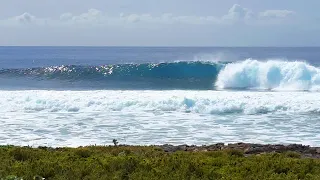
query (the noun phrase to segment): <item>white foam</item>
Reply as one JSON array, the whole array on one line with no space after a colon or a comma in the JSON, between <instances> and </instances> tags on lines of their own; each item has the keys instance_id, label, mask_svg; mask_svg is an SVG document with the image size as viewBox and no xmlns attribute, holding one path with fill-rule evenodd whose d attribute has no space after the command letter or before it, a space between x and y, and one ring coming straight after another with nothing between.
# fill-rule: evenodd
<instances>
[{"instance_id":1,"label":"white foam","mask_svg":"<svg viewBox=\"0 0 320 180\"><path fill-rule=\"evenodd\" d=\"M118 139L121 143L132 144L161 144L165 143L180 144L208 144L218 142L237 142L241 141L257 143L298 143L320 145L319 135L320 131L320 120L318 116L320 109L320 92L270 92L228 91L122 91L107 90L95 91L50 91L40 90L28 91L0 91L0 144L63 146L74 146L100 144L111 144L113 138Z\"/></svg>"},{"instance_id":2,"label":"white foam","mask_svg":"<svg viewBox=\"0 0 320 180\"><path fill-rule=\"evenodd\" d=\"M312 91L320 89L320 69L316 67L309 65L308 63L296 61L297 62L280 61L276 60L262 61L253 60L249 59L244 61L239 62L235 62L227 65L219 74L217 79L216 86L223 89L238 88L265 89L282 90L293 90L297 91L304 90L310 90Z\"/></svg>"},{"instance_id":3,"label":"white foam","mask_svg":"<svg viewBox=\"0 0 320 180\"><path fill-rule=\"evenodd\" d=\"M273 113L302 113L319 112L320 104L320 97L318 93L298 92L244 92L237 91L233 92L213 91L185 91L181 90L173 91L115 91L111 90L95 91L55 91L36 90L32 91L0 91L0 112L34 113L39 112L43 112L47 113L54 112L68 113L83 112L99 112L118 111L127 112L125 111L136 112L154 111L161 112L186 112L200 114L212 114L235 113L250 114Z\"/></svg>"}]
</instances>

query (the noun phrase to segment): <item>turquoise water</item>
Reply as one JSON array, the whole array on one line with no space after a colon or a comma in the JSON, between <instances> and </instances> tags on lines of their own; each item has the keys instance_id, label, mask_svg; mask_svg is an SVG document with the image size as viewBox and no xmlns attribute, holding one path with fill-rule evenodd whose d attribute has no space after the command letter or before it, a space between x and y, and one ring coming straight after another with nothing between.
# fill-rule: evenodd
<instances>
[{"instance_id":1,"label":"turquoise water","mask_svg":"<svg viewBox=\"0 0 320 180\"><path fill-rule=\"evenodd\" d=\"M141 48L121 47L0 47L0 119L1 123L0 144L28 145L73 146L100 144L111 144L113 139L118 139L119 143L134 144L209 144L219 142L297 143L312 145L320 145L319 137L320 87L320 70L318 66L319 48L196 48L145 47Z\"/></svg>"}]
</instances>

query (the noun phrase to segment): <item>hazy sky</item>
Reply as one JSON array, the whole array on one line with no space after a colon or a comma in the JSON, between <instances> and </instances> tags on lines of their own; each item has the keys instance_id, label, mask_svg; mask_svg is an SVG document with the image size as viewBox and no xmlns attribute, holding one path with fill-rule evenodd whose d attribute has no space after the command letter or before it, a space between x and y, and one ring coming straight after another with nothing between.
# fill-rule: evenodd
<instances>
[{"instance_id":1,"label":"hazy sky","mask_svg":"<svg viewBox=\"0 0 320 180\"><path fill-rule=\"evenodd\" d=\"M145 46L320 46L320 14L319 10L320 0L309 0L305 1L299 0L115 0L12 0L0 0L0 45L86 45Z\"/></svg>"}]
</instances>

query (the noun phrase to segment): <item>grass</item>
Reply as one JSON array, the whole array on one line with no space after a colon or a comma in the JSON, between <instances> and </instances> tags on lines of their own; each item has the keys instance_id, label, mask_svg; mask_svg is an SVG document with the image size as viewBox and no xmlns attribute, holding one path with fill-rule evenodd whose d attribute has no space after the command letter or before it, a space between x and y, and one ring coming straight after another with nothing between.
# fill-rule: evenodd
<instances>
[{"instance_id":1,"label":"grass","mask_svg":"<svg viewBox=\"0 0 320 180\"><path fill-rule=\"evenodd\" d=\"M149 180L156 179L186 179L190 180L203 179L211 180L222 179L235 179L239 180L264 179L281 180L286 179L290 180L299 179L320 179L320 160L314 159L301 158L300 154L292 152L278 153L270 153L250 156L246 157L241 151L235 150L230 150L203 152L183 152L167 153L156 147L122 146L110 146L102 147L98 146L74 148L58 148L56 149L44 147L35 148L27 147L1 146L0 149L0 179L14 180L23 179L70 179L74 180L79 179L143 179Z\"/></svg>"}]
</instances>

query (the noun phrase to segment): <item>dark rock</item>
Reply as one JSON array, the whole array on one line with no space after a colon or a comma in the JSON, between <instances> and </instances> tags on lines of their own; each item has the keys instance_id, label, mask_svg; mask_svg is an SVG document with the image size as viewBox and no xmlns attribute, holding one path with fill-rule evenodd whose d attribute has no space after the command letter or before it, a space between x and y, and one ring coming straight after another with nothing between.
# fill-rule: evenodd
<instances>
[{"instance_id":1,"label":"dark rock","mask_svg":"<svg viewBox=\"0 0 320 180\"><path fill-rule=\"evenodd\" d=\"M218 143L216 144L207 146L206 149L208 151L215 151L220 150L224 148L224 143Z\"/></svg>"},{"instance_id":2,"label":"dark rock","mask_svg":"<svg viewBox=\"0 0 320 180\"><path fill-rule=\"evenodd\" d=\"M269 144L265 145L259 144L255 144L245 143L239 142L241 143L235 143L226 145L223 143L219 143L210 145L198 146L193 145L191 146L185 145L181 145L175 146L167 144L159 146L156 147L158 147L169 153L179 151L188 151L192 152L203 151L217 151L225 149L234 149L239 150L244 152L245 156L255 155L256 154L257 155L274 152L281 153L289 151L300 153L302 158L320 158L320 147L312 147L299 144L293 144L287 145L277 144L273 145Z\"/></svg>"},{"instance_id":3,"label":"dark rock","mask_svg":"<svg viewBox=\"0 0 320 180\"><path fill-rule=\"evenodd\" d=\"M166 152L175 152L176 147L175 147L172 145L166 144L159 147L161 148Z\"/></svg>"}]
</instances>

